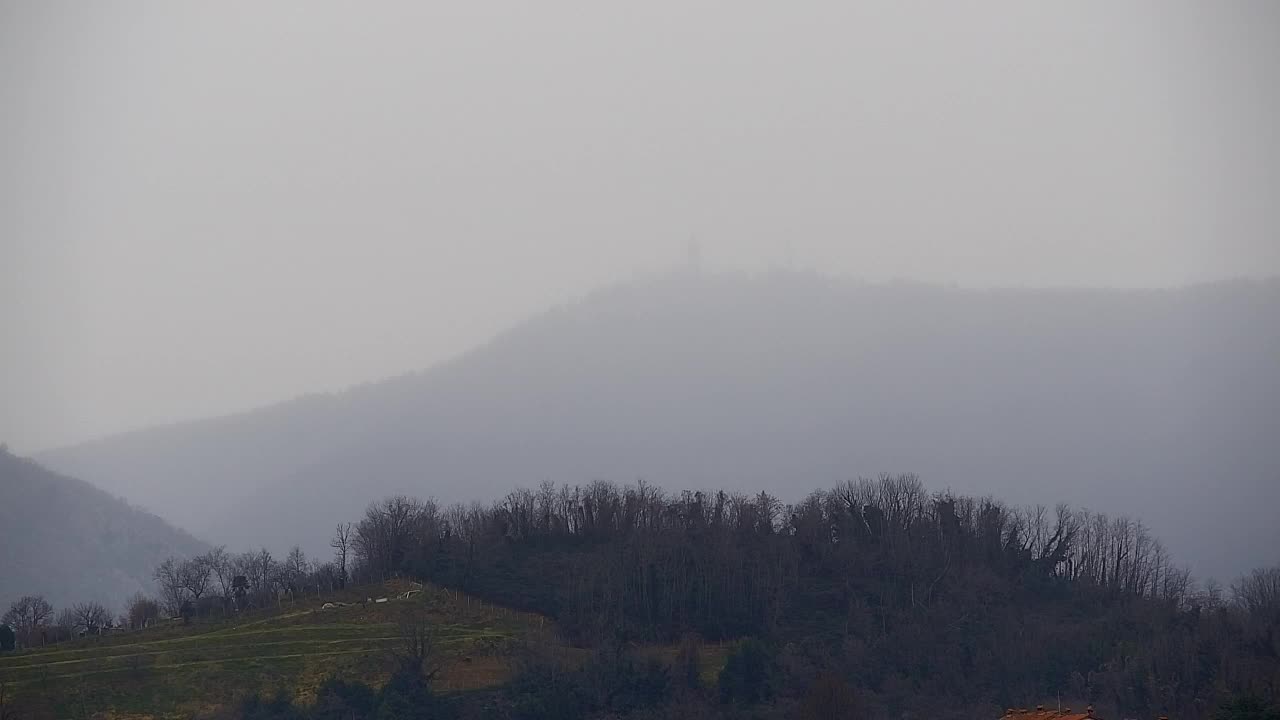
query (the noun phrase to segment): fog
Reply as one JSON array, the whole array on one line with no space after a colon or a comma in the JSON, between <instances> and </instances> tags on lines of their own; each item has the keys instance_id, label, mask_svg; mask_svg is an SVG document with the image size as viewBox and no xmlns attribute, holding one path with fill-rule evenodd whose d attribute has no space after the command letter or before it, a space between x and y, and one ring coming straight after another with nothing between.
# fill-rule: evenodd
<instances>
[{"instance_id":1,"label":"fog","mask_svg":"<svg viewBox=\"0 0 1280 720\"><path fill-rule=\"evenodd\" d=\"M643 481L675 493L688 489L772 494L787 504L846 480L897 471L918 473L929 490L993 497L1016 506L1059 503L1139 519L1199 576L1225 580L1277 560L1280 536L1273 509L1280 505L1280 333L1280 281L1223 283L1176 290L982 291L855 283L811 273L779 272L755 276L687 271L640 279L542 314L473 351L433 369L333 394L314 395L256 411L126 434L37 455L37 462L139 503L205 540L237 550L266 547L282 556L293 544L323 558L334 526L359 516L372 499L402 494L448 503L499 500L518 487Z\"/></svg>"},{"instance_id":2,"label":"fog","mask_svg":"<svg viewBox=\"0 0 1280 720\"><path fill-rule=\"evenodd\" d=\"M510 3L41 3L0 3L0 440L23 454L137 427L229 412L431 366L550 306L643 273L688 263L747 273L781 266L881 281L899 278L964 286L1165 287L1232 277L1280 274L1280 101L1280 7L1270 3L986 3L979 8L888 3Z\"/></svg>"}]
</instances>

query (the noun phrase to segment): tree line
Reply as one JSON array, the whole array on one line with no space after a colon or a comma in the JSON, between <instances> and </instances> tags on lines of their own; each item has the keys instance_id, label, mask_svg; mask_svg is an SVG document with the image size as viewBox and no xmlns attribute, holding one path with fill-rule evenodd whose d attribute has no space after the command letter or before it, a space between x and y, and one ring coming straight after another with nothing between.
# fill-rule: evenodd
<instances>
[{"instance_id":1,"label":"tree line","mask_svg":"<svg viewBox=\"0 0 1280 720\"><path fill-rule=\"evenodd\" d=\"M95 601L79 602L55 612L53 606L41 595L28 595L13 601L0 620L0 628L8 629L8 633L0 634L0 649L11 650L22 647L37 647L86 635L97 635L104 631L124 626L128 621L122 617L116 619L105 606Z\"/></svg>"},{"instance_id":2,"label":"tree line","mask_svg":"<svg viewBox=\"0 0 1280 720\"><path fill-rule=\"evenodd\" d=\"M295 547L279 561L266 549L241 553L230 553L222 546L189 558L169 557L154 569L155 596L140 592L127 599L118 615L98 601L76 603L57 612L43 596L25 596L13 602L0 620L0 624L12 630L14 647L2 648L35 647L108 631L139 630L166 620L190 621L194 617L225 617L245 609L270 607L343 588L347 580L346 563L340 560L330 561L310 561L299 547Z\"/></svg>"},{"instance_id":3,"label":"tree line","mask_svg":"<svg viewBox=\"0 0 1280 720\"><path fill-rule=\"evenodd\" d=\"M1201 601L1187 568L1177 566L1164 548L1138 520L1067 508L1011 508L993 499L928 493L914 475L887 476L848 482L787 507L771 495L689 492L673 495L645 483L622 487L601 481L582 487L544 484L536 490L520 489L488 507L476 503L440 508L434 501L397 496L372 504L354 530L355 572L363 579L379 579L407 571L468 590L501 592L486 586L492 566L511 553L533 562L550 557L572 564L564 583L508 589L517 604L559 615L599 616L604 625L639 621L636 633L670 638L692 629L716 638L768 629L810 580L843 580L848 596L859 579L878 577L880 569L893 568L892 581L877 589L878 607L921 608L935 603L968 574L980 569L1042 587L1087 589L1107 596L1141 598L1181 608Z\"/></svg>"},{"instance_id":4,"label":"tree line","mask_svg":"<svg viewBox=\"0 0 1280 720\"><path fill-rule=\"evenodd\" d=\"M372 503L357 522L340 524L331 540L332 560L311 560L296 548L279 561L267 549L233 555L221 547L190 559L169 558L155 570L159 598L135 597L123 620L140 628L157 616L219 615L403 575L464 591L488 601L551 616L570 642L599 650L652 642L747 642L737 668L767 669L774 691L757 699L753 681L726 680L746 702L798 708L812 689L870 716L943 715L1034 705L1054 696L1108 708L1125 716L1206 717L1231 697L1280 697L1280 568L1259 569L1226 587L1195 581L1138 520L1066 507L1011 507L994 499L928 491L913 474L845 482L789 505L768 494L669 492L645 483L622 486L605 482L518 489L495 503L442 506L431 500L396 495ZM538 674L555 671L533 668L522 693L546 686ZM27 637L41 621L18 621Z\"/></svg>"},{"instance_id":5,"label":"tree line","mask_svg":"<svg viewBox=\"0 0 1280 720\"><path fill-rule=\"evenodd\" d=\"M1260 569L1224 589L1213 583L1198 584L1139 520L1066 507L1011 507L996 500L928 491L914 475L888 475L839 484L788 506L769 494L670 492L642 483L624 486L603 482L516 490L496 503L441 506L432 501L399 496L372 503L354 528L352 573L363 582L403 573L554 618L572 641L582 645L675 640L690 634L711 641L758 636L796 665L831 673L861 692L875 710L890 715L945 712L946 707L1027 706L1060 695L1109 707L1128 716L1153 713L1201 718L1235 692L1280 697L1280 568Z\"/></svg>"},{"instance_id":6,"label":"tree line","mask_svg":"<svg viewBox=\"0 0 1280 720\"><path fill-rule=\"evenodd\" d=\"M1262 720L1275 711L1263 701L1280 689L1280 568L1259 569L1223 589L1213 583L1197 584L1138 520L1060 506L1016 508L991 499L928 492L914 475L847 482L787 506L768 494L670 493L643 483L623 487L609 483L516 490L496 503L442 506L429 499L395 496L372 503L357 523L341 526L333 541L354 582L367 583L407 574L499 603L549 614L572 643L592 648L591 660L568 669L539 654L537 641L515 659L518 674L502 693L496 718L654 717L854 718L923 715L958 718L1036 705L1054 697L1099 707L1103 716ZM373 717L377 694L322 691L313 707L256 705L245 717ZM699 675L699 649L705 641L732 642L733 651L710 687ZM670 664L639 657L632 649L647 641L679 641L680 652Z\"/></svg>"},{"instance_id":7,"label":"tree line","mask_svg":"<svg viewBox=\"0 0 1280 720\"><path fill-rule=\"evenodd\" d=\"M169 557L156 568L153 575L158 592L158 605L172 617L225 615L251 608L269 606L331 591L345 586L347 575L345 562L311 561L297 545L284 558L277 560L267 548L241 553L228 553L223 545L206 553L189 558Z\"/></svg>"}]
</instances>

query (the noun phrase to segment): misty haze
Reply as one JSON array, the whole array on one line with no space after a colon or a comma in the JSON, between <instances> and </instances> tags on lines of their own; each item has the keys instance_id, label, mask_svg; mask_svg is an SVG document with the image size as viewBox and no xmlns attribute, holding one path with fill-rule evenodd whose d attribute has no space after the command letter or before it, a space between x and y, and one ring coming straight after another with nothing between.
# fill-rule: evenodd
<instances>
[{"instance_id":1,"label":"misty haze","mask_svg":"<svg viewBox=\"0 0 1280 720\"><path fill-rule=\"evenodd\" d=\"M196 3L0 0L0 645L0 718L329 718L678 719L1278 720L1280 714L1280 125L1280 8L1264 3L802 3Z\"/></svg>"}]
</instances>

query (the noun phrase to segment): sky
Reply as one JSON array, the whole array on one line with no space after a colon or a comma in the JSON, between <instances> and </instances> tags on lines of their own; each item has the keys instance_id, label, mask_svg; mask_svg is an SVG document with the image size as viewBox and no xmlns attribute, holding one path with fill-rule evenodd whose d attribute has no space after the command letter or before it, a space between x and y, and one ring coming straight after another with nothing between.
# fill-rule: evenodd
<instances>
[{"instance_id":1,"label":"sky","mask_svg":"<svg viewBox=\"0 0 1280 720\"><path fill-rule=\"evenodd\" d=\"M905 279L965 286L1169 286L1280 273L1280 3L1213 2L929 3L579 2L0 2L0 441L23 454L142 426L230 412L429 367L548 307L618 281L685 264L692 246L709 267L750 272L788 266L877 281Z\"/></svg>"}]
</instances>

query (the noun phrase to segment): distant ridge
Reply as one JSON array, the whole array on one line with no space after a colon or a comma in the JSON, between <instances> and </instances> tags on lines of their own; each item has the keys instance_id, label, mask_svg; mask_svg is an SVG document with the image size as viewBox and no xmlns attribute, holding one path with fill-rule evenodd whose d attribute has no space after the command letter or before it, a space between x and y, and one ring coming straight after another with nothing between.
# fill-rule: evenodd
<instances>
[{"instance_id":1,"label":"distant ridge","mask_svg":"<svg viewBox=\"0 0 1280 720\"><path fill-rule=\"evenodd\" d=\"M642 478L673 490L687 488L769 489L788 501L837 480L884 471L917 471L928 485L1026 503L1061 501L1143 518L1196 572L1225 578L1251 567L1275 562L1280 533L1272 518L1280 497L1280 303L1280 281L1242 281L1164 290L968 290L904 283L877 285L794 271L748 276L688 272L655 277L601 291L533 318L484 345L430 370L234 415L129 433L38 455L40 461L146 504L217 543L323 552L334 523L355 518L371 499L400 491L447 501L497 499L512 487L548 479L568 483Z\"/></svg>"},{"instance_id":2,"label":"distant ridge","mask_svg":"<svg viewBox=\"0 0 1280 720\"><path fill-rule=\"evenodd\" d=\"M187 556L201 552L207 546L181 530L81 480L51 472L37 464L0 449L0 569L0 611L7 610L9 603L23 595L43 595L59 610L76 602L97 601L118 613L125 599L134 592L151 589L153 568L169 554Z\"/></svg>"}]
</instances>

